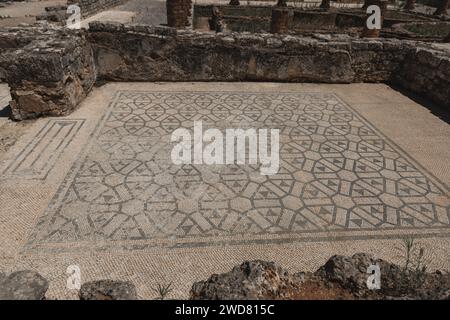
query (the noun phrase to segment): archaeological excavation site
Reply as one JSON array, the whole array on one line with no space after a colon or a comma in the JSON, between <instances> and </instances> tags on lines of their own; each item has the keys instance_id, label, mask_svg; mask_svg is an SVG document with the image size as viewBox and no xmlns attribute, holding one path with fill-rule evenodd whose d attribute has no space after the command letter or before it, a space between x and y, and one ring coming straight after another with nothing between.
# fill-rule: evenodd
<instances>
[{"instance_id":1,"label":"archaeological excavation site","mask_svg":"<svg viewBox=\"0 0 450 320\"><path fill-rule=\"evenodd\" d=\"M219 314L278 316L302 304L278 304L280 300L375 300L450 300L450 0L0 0L0 300L165 300L172 316L213 318ZM230 308L211 309L203 300L231 300ZM251 306L240 300L255 300Z\"/></svg>"}]
</instances>

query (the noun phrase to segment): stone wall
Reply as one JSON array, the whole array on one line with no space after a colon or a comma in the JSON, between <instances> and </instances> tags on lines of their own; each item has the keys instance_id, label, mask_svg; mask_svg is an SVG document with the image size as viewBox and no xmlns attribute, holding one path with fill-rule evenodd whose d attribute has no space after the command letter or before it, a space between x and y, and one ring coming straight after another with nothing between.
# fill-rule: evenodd
<instances>
[{"instance_id":1,"label":"stone wall","mask_svg":"<svg viewBox=\"0 0 450 320\"><path fill-rule=\"evenodd\" d=\"M72 31L61 29L29 27L25 28L9 28L5 30L0 30L0 49L0 81L8 82L12 99L10 104L12 111L12 117L17 120L21 120L41 116L57 116L70 113L86 96L95 82L96 75L91 46L87 43L84 31Z\"/></svg>"},{"instance_id":2,"label":"stone wall","mask_svg":"<svg viewBox=\"0 0 450 320\"><path fill-rule=\"evenodd\" d=\"M376 82L394 83L450 109L450 52L427 43L392 39L361 39L343 35L328 35L320 34L309 37L285 35L236 33L207 33L169 28L94 22L88 31L71 30L53 27L8 28L0 31L0 80L8 83L11 89L13 118L18 120L49 115L54 116L68 114L84 99L96 81L267 81L331 83Z\"/></svg>"},{"instance_id":3,"label":"stone wall","mask_svg":"<svg viewBox=\"0 0 450 320\"><path fill-rule=\"evenodd\" d=\"M309 9L298 8L290 6L285 9L290 11L289 20L289 29L294 32L325 30L340 30L340 32L348 32L348 28L362 28L365 24L367 14L360 9L343 9L327 11L315 8ZM231 31L242 32L246 31L253 32L268 32L270 29L270 21L272 14L273 6L267 6L243 5L239 6L223 5L216 5L219 9L227 26L227 30ZM426 17L418 14L414 14L392 10L386 12L383 22L384 27L390 27L395 24L401 23L427 21L437 21L432 17ZM194 7L194 26L204 26L206 21L210 18L213 5L197 4Z\"/></svg>"},{"instance_id":4,"label":"stone wall","mask_svg":"<svg viewBox=\"0 0 450 320\"><path fill-rule=\"evenodd\" d=\"M343 35L317 35L313 37L303 37L287 35L227 33L213 34L185 30L179 31L170 28L142 26L126 26L119 24L106 24L95 22L90 24L88 39L93 48L98 74L98 79L104 81L268 81L334 83L375 82L394 82L406 88L418 92L437 103L450 108L450 93L448 86L450 75L444 71L450 60L450 53L433 49L425 43L392 39L358 39ZM425 86L417 87L413 81L414 77L422 81L429 80ZM422 51L427 52L435 58L424 61Z\"/></svg>"},{"instance_id":5,"label":"stone wall","mask_svg":"<svg viewBox=\"0 0 450 320\"><path fill-rule=\"evenodd\" d=\"M187 31L176 31L172 29L128 26L117 24L90 23L89 40L92 44L98 70L99 79L110 81L274 81L301 82L348 83L357 82L381 82L388 81L392 72L398 69L406 54L399 40L356 40L346 36L334 37L329 36L302 37L261 34L256 35L235 33L216 34Z\"/></svg>"},{"instance_id":6,"label":"stone wall","mask_svg":"<svg viewBox=\"0 0 450 320\"><path fill-rule=\"evenodd\" d=\"M78 5L81 9L81 14L83 18L97 13L112 7L120 5L128 1L129 0L68 0L67 3L69 5L74 4Z\"/></svg>"},{"instance_id":7,"label":"stone wall","mask_svg":"<svg viewBox=\"0 0 450 320\"><path fill-rule=\"evenodd\" d=\"M441 51L423 45L420 45L410 50L408 55L401 67L397 72L393 74L392 81L404 88L418 95L429 99L440 105L444 106L450 110L450 53Z\"/></svg>"}]
</instances>

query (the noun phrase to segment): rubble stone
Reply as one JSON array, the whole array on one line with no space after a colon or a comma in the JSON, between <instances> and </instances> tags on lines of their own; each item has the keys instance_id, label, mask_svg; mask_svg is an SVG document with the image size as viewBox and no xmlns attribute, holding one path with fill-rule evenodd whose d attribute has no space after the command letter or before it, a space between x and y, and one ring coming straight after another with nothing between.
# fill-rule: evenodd
<instances>
[{"instance_id":1,"label":"rubble stone","mask_svg":"<svg viewBox=\"0 0 450 320\"><path fill-rule=\"evenodd\" d=\"M303 299L318 298L333 299L337 298L346 299L427 299L444 300L449 299L450 287L450 274L437 271L433 273L423 272L419 273L409 269L405 271L402 267L374 257L365 253L358 253L352 256L333 256L314 273L306 273L302 272L292 275L272 262L257 261L247 261L233 268L230 272L221 274L214 274L208 280L194 283L191 289L190 296L191 300L264 299ZM368 288L367 281L369 276L368 269L372 265L378 265L380 269L380 290L372 290ZM308 291L314 289L312 293Z\"/></svg>"},{"instance_id":2,"label":"rubble stone","mask_svg":"<svg viewBox=\"0 0 450 320\"><path fill-rule=\"evenodd\" d=\"M137 294L135 286L130 282L123 281L103 280L98 280L100 281L95 281L84 283L81 287L79 294L81 300L137 300Z\"/></svg>"},{"instance_id":3,"label":"rubble stone","mask_svg":"<svg viewBox=\"0 0 450 320\"><path fill-rule=\"evenodd\" d=\"M42 300L45 298L45 294L48 288L48 284L47 280L37 273L33 271L26 270L24 271L20 271L14 272L7 276L4 274L0 274L0 300Z\"/></svg>"},{"instance_id":4,"label":"rubble stone","mask_svg":"<svg viewBox=\"0 0 450 320\"><path fill-rule=\"evenodd\" d=\"M208 280L195 283L191 289L190 298L196 300L217 300L215 299L223 300L274 299L285 299L290 297L289 293L299 289L299 282L285 270L275 264L276 263L257 260L255 261L247 261L238 266L234 267L231 272L220 275L212 275Z\"/></svg>"}]
</instances>

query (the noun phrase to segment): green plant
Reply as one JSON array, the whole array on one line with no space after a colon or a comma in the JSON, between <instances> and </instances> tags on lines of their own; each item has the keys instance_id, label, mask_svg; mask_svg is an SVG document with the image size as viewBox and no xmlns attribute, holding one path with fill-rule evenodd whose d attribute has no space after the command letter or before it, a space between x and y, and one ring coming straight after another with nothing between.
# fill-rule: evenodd
<instances>
[{"instance_id":1,"label":"green plant","mask_svg":"<svg viewBox=\"0 0 450 320\"><path fill-rule=\"evenodd\" d=\"M403 266L401 270L399 287L402 292L406 293L412 290L415 290L419 288L424 284L426 277L427 267L427 263L425 257L425 250L423 247L419 247L414 238L410 237L407 237L402 240L402 245L400 249L404 260Z\"/></svg>"},{"instance_id":2,"label":"green plant","mask_svg":"<svg viewBox=\"0 0 450 320\"><path fill-rule=\"evenodd\" d=\"M174 290L170 287L172 286L172 282L170 282L170 283L166 285L162 285L159 283L158 283L156 288L152 288L152 290L159 294L158 300L164 300L168 294L169 294Z\"/></svg>"}]
</instances>

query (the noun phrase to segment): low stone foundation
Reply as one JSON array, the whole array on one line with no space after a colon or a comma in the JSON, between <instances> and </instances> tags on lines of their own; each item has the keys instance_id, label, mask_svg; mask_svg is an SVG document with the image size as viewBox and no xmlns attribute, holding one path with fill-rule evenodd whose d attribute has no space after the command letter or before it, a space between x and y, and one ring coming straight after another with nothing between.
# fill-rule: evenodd
<instances>
[{"instance_id":1,"label":"low stone foundation","mask_svg":"<svg viewBox=\"0 0 450 320\"><path fill-rule=\"evenodd\" d=\"M294 6L283 7L289 12L288 26L290 32L298 34L310 31L319 32L317 31L329 32L333 31L340 32L350 32L349 28L361 28L365 25L366 17L365 11L358 8L350 9L351 8L327 10L316 8L298 8ZM272 11L275 7L266 5L243 5L239 6L225 5L215 5L221 13L227 26L227 31L243 32L247 31L257 33L264 33L270 31L270 23ZM430 21L440 21L434 17L395 10L388 10L384 15L383 27L387 28L399 23L408 23ZM202 28L205 24L204 21L211 17L211 14L213 5L199 4L194 4L194 26Z\"/></svg>"},{"instance_id":2,"label":"low stone foundation","mask_svg":"<svg viewBox=\"0 0 450 320\"><path fill-rule=\"evenodd\" d=\"M11 88L13 117L18 120L49 115L64 115L73 110L91 89L95 81L242 81L341 83L367 82L372 83L380 82L393 83L418 94L450 110L450 52L426 43L393 39L360 39L342 35L317 35L310 37L285 35L234 33L206 33L162 27L140 26L128 26L120 24L93 22L88 32L58 29L16 28L0 33L0 47L5 48L0 55L0 80L6 81Z\"/></svg>"},{"instance_id":3,"label":"low stone foundation","mask_svg":"<svg viewBox=\"0 0 450 320\"><path fill-rule=\"evenodd\" d=\"M168 26L182 29L189 25L189 17L191 14L190 10L192 5L191 0L167 0L166 2L167 18Z\"/></svg>"},{"instance_id":4,"label":"low stone foundation","mask_svg":"<svg viewBox=\"0 0 450 320\"><path fill-rule=\"evenodd\" d=\"M337 83L372 82L391 82L418 93L440 105L450 108L450 73L446 71L450 62L450 53L434 49L425 43L392 39L357 39L346 36L317 35L316 37L302 37L265 34L256 35L236 33L225 33L215 34L190 31L175 31L174 29L114 24L92 23L90 27L89 40L93 47L99 78L104 81L268 81ZM432 58L423 59L425 53Z\"/></svg>"},{"instance_id":5,"label":"low stone foundation","mask_svg":"<svg viewBox=\"0 0 450 320\"><path fill-rule=\"evenodd\" d=\"M347 37L339 38L313 38L263 34L254 35L237 33L227 34L216 34L187 31L176 31L172 29L126 26L116 24L90 23L89 40L92 44L98 70L99 79L106 81L265 81L343 83L362 82L383 82L389 80L392 71L397 70L407 52L398 40L384 40L378 41L356 40Z\"/></svg>"}]
</instances>

